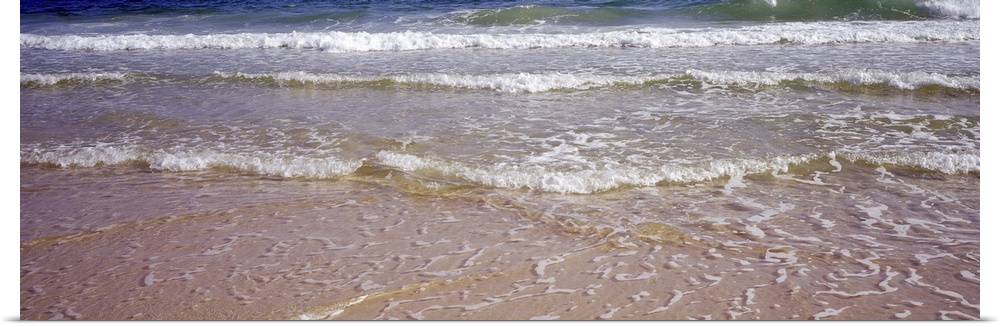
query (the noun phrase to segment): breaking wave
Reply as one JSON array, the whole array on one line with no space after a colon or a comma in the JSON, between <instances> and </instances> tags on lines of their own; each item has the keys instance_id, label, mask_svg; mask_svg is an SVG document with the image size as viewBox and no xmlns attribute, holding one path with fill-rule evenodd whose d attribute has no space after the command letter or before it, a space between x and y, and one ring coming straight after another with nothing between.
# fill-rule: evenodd
<instances>
[{"instance_id":1,"label":"breaking wave","mask_svg":"<svg viewBox=\"0 0 1000 327\"><path fill-rule=\"evenodd\" d=\"M121 82L126 80L127 75L123 73L74 73L52 74L24 74L22 73L20 77L20 84L23 86L45 86L63 84L84 84L88 83Z\"/></svg>"},{"instance_id":2,"label":"breaking wave","mask_svg":"<svg viewBox=\"0 0 1000 327\"><path fill-rule=\"evenodd\" d=\"M567 89L587 89L614 86L671 84L695 81L709 84L751 86L768 86L789 83L844 83L861 86L887 85L902 90L913 90L929 86L968 90L979 90L979 76L949 76L941 74L918 72L893 72L873 70L846 70L828 73L799 73L708 71L689 70L685 73L638 76L623 76L584 74L546 73L539 74L523 73L513 73L488 75L428 74L357 76L300 72L252 73L215 73L218 78L241 81L254 81L283 85L332 84L363 85L420 85L472 89L484 89L510 93L525 92L543 92Z\"/></svg>"},{"instance_id":3,"label":"breaking wave","mask_svg":"<svg viewBox=\"0 0 1000 327\"><path fill-rule=\"evenodd\" d=\"M43 164L64 167L89 167L135 163L146 163L151 169L177 172L228 169L244 173L291 178L328 179L351 175L364 165L379 169L390 169L429 178L449 180L456 183L471 183L490 187L516 189L522 188L555 193L588 194L603 192L624 187L651 186L663 183L696 183L734 176L742 176L775 172L787 172L797 166L840 159L856 163L924 170L948 174L978 173L980 168L979 156L974 154L925 152L913 153L825 153L777 156L768 158L721 159L689 164L665 164L658 167L642 167L622 165L611 165L595 169L559 170L545 165L500 163L489 165L478 165L431 157L425 157L385 150L377 152L371 160L348 160L337 158L315 158L296 156L280 156L260 152L248 153L227 153L213 150L180 148L151 150L135 146L96 145L76 147L68 146L49 149L28 148L21 150L21 164Z\"/></svg>"},{"instance_id":4,"label":"breaking wave","mask_svg":"<svg viewBox=\"0 0 1000 327\"><path fill-rule=\"evenodd\" d=\"M641 16L642 11L628 8L597 8L593 7L573 8L533 5L521 5L510 7L502 8L463 10L446 15L441 21L445 23L456 23L477 26L503 26L572 23L610 24L617 23L630 18Z\"/></svg>"},{"instance_id":5,"label":"breaking wave","mask_svg":"<svg viewBox=\"0 0 1000 327\"><path fill-rule=\"evenodd\" d=\"M980 18L980 4L978 0L733 0L694 7L691 12L696 15L719 19L758 21L809 21L832 20L903 20Z\"/></svg>"},{"instance_id":6,"label":"breaking wave","mask_svg":"<svg viewBox=\"0 0 1000 327\"><path fill-rule=\"evenodd\" d=\"M434 73L421 73L390 75L348 75L325 73L311 73L302 71L259 73L234 73L216 72L207 78L195 77L193 81L222 81L273 84L285 87L316 85L373 86L423 86L468 89L481 89L509 93L531 93L561 90L582 90L618 86L666 85L695 82L711 85L734 85L744 87L753 87L795 84L845 84L863 87L890 87L901 90L914 90L929 87L976 91L980 88L980 76L951 76L934 73L850 69L832 72L816 73L687 70L683 73L639 75L634 76L560 73L510 73L477 75ZM128 73L63 73L59 74L21 74L21 87L82 85L91 84L120 83L135 79L167 80L177 82L183 77L174 76Z\"/></svg>"},{"instance_id":7,"label":"breaking wave","mask_svg":"<svg viewBox=\"0 0 1000 327\"><path fill-rule=\"evenodd\" d=\"M353 32L291 33L257 33L189 35L52 35L20 34L20 43L22 48L74 51L92 51L220 49L314 49L330 52L405 51L443 49L518 49L584 47L627 47L650 48L726 46L735 45L878 43L908 43L946 41L971 41L980 39L979 21L886 21L882 22L829 22L772 24L729 28L668 29L659 28L576 34L446 34L412 31L384 33Z\"/></svg>"},{"instance_id":8,"label":"breaking wave","mask_svg":"<svg viewBox=\"0 0 1000 327\"><path fill-rule=\"evenodd\" d=\"M21 162L29 164L45 164L63 167L92 167L106 165L116 165L134 162L147 163L151 169L180 172L185 171L199 171L216 168L237 170L241 172L271 176L296 177L315 179L325 179L347 175L360 168L363 162L331 158L315 158L296 156L279 156L260 153L247 154L237 153L228 153L205 149L190 149L180 148L151 150L136 146L121 146L97 145L95 146L74 147L70 146L44 150L34 149L21 149Z\"/></svg>"},{"instance_id":9,"label":"breaking wave","mask_svg":"<svg viewBox=\"0 0 1000 327\"><path fill-rule=\"evenodd\" d=\"M738 159L723 159L689 165L667 164L657 167L633 167L623 166L595 169L564 171L555 171L542 166L529 166L507 165L481 166L458 163L436 158L428 158L382 150L377 155L378 162L394 169L436 177L440 176L456 178L490 187L509 188L524 188L546 192L584 194L598 193L629 186L652 186L661 183L690 183L703 182L731 176L741 176L773 172L788 172L792 167L820 161L825 162L838 157L837 153L776 156L772 158ZM949 174L967 174L979 171L979 156L971 154L923 153L883 153L859 154L847 153L838 156L852 162L870 163L877 165L889 165L933 171Z\"/></svg>"}]
</instances>

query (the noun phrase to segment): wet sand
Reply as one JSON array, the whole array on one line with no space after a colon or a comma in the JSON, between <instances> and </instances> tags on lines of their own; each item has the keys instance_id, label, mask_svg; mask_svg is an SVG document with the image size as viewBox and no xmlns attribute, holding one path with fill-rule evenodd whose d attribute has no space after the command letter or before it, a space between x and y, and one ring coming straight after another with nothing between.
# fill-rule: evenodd
<instances>
[{"instance_id":1,"label":"wet sand","mask_svg":"<svg viewBox=\"0 0 1000 327\"><path fill-rule=\"evenodd\" d=\"M886 171L846 167L844 172L822 176L824 185L768 176L735 178L710 183L634 188L596 195L576 196L458 187L428 191L427 186L399 176L369 176L364 180L306 181L235 175L225 172L135 174L135 166L74 169L21 166L20 318L24 320L72 319L89 320L269 320L310 319L363 320L545 320L919 320L980 319L979 176L916 179ZM863 189L845 182L869 174L881 184Z\"/></svg>"}]
</instances>

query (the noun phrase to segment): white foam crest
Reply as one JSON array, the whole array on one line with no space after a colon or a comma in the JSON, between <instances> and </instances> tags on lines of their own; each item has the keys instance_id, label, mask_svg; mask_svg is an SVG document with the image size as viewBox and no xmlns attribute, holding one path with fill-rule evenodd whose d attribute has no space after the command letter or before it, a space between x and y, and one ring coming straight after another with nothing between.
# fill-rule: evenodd
<instances>
[{"instance_id":1,"label":"white foam crest","mask_svg":"<svg viewBox=\"0 0 1000 327\"><path fill-rule=\"evenodd\" d=\"M966 89L980 89L980 78L976 76L948 76L943 74L920 72L894 72L875 70L851 69L828 73L799 73L765 72L719 71L704 71L690 70L686 72L694 78L720 84L753 85L775 85L785 82L797 80L824 83L837 83L844 82L856 85L870 85L884 83L900 89L912 90L927 85L938 85L951 88Z\"/></svg>"},{"instance_id":2,"label":"white foam crest","mask_svg":"<svg viewBox=\"0 0 1000 327\"><path fill-rule=\"evenodd\" d=\"M147 162L151 168L169 171L196 171L214 168L230 168L245 172L266 175L287 177L330 178L347 175L360 168L363 162L343 160L336 158L315 158L292 156L277 156L261 153L251 155L226 153L205 149L187 149L149 150L134 146L119 146L100 145L89 147L62 147L51 150L40 150L34 149L21 151L21 163L51 164L63 167L93 167L103 165L115 165L130 162Z\"/></svg>"},{"instance_id":3,"label":"white foam crest","mask_svg":"<svg viewBox=\"0 0 1000 327\"><path fill-rule=\"evenodd\" d=\"M77 147L62 146L52 150L46 151L34 149L25 150L21 149L21 162L25 163L40 164L50 164L57 165L64 168L73 166L84 167L94 167L100 165L113 165L120 164L132 161L139 161L142 157L141 152L132 147L120 147L108 146L99 144L98 146L77 148Z\"/></svg>"},{"instance_id":4,"label":"white foam crest","mask_svg":"<svg viewBox=\"0 0 1000 327\"><path fill-rule=\"evenodd\" d=\"M399 51L472 48L503 49L559 48L564 47L632 47L653 48L676 47L704 47L724 45L754 45L787 43L804 44L855 43L907 43L937 41L967 41L980 39L979 21L895 21L891 22L822 22L774 24L727 28L669 29L663 28L572 34L447 34L411 31L383 33L354 32L268 33L157 35L134 34L130 35L99 35L93 36L20 34L20 47L62 50L85 50L108 51L162 49L174 50L189 49L316 49L331 52Z\"/></svg>"},{"instance_id":5,"label":"white foam crest","mask_svg":"<svg viewBox=\"0 0 1000 327\"><path fill-rule=\"evenodd\" d=\"M657 168L617 167L588 170L557 171L541 166L529 166L495 165L491 167L479 167L450 162L434 158L422 158L417 156L386 151L380 151L377 155L378 162L386 166L408 172L424 171L461 178L473 182L499 188L526 188L548 192L586 194L606 191L625 186L652 186L660 182L675 182L679 183L707 181L726 176L744 175L772 171L787 171L790 165L799 164L812 160L817 156L811 155L781 157L770 159L754 160L750 159L718 160L703 164L690 166L666 165Z\"/></svg>"},{"instance_id":6,"label":"white foam crest","mask_svg":"<svg viewBox=\"0 0 1000 327\"><path fill-rule=\"evenodd\" d=\"M656 78L603 76L599 75L577 75L557 73L541 74L519 73L515 74L507 74L485 75L479 76L471 75L424 74L416 75L392 76L391 80L402 83L426 83L453 87L472 88L483 88L512 93L517 92L542 92L557 89L585 89L595 87L606 86L620 83L627 84L639 84Z\"/></svg>"},{"instance_id":7,"label":"white foam crest","mask_svg":"<svg viewBox=\"0 0 1000 327\"><path fill-rule=\"evenodd\" d=\"M229 167L244 171L265 175L289 177L329 178L347 175L361 167L361 161L351 162L333 158L284 157L262 156L254 156L220 153L208 150L190 150L192 151L162 152L156 152L150 162L151 168L175 171L182 171L203 170L214 167Z\"/></svg>"},{"instance_id":8,"label":"white foam crest","mask_svg":"<svg viewBox=\"0 0 1000 327\"><path fill-rule=\"evenodd\" d=\"M20 84L30 84L53 85L61 82L76 81L94 82L99 81L124 81L127 75L123 73L67 73L45 74L28 74L22 73L20 76Z\"/></svg>"},{"instance_id":9,"label":"white foam crest","mask_svg":"<svg viewBox=\"0 0 1000 327\"><path fill-rule=\"evenodd\" d=\"M954 18L980 18L980 0L929 0L927 1L921 1L917 3L917 6L922 7L930 11L932 15L939 17Z\"/></svg>"},{"instance_id":10,"label":"white foam crest","mask_svg":"<svg viewBox=\"0 0 1000 327\"><path fill-rule=\"evenodd\" d=\"M884 165L891 165L911 167L916 167L948 174L957 174L961 173L966 174L980 171L980 159L979 155L973 154L949 153L927 152L913 152L909 153L848 153L844 156L851 161L856 161L861 160Z\"/></svg>"},{"instance_id":11,"label":"white foam crest","mask_svg":"<svg viewBox=\"0 0 1000 327\"><path fill-rule=\"evenodd\" d=\"M318 74L302 72L282 72L257 74L239 73L224 73L216 72L216 75L225 78L272 78L280 82L315 83L371 83L383 81L404 84L425 84L458 88L487 89L510 93L525 92L542 92L559 89L586 89L617 84L628 84L632 85L671 78L676 75L653 75L645 77L631 76L613 76L586 74L581 75L560 73L547 73L543 74L521 73L492 74L488 75L465 75L436 73L426 74L391 75L379 76L352 76L333 74Z\"/></svg>"},{"instance_id":12,"label":"white foam crest","mask_svg":"<svg viewBox=\"0 0 1000 327\"><path fill-rule=\"evenodd\" d=\"M564 89L587 89L621 85L641 85L647 83L666 83L688 79L684 74L661 74L642 76L626 76L556 73L513 73L478 75L431 73L420 73L401 75L382 75L360 76L299 72L250 73L228 73L216 72L215 75L224 78L273 79L280 83L374 83L385 82L403 84L422 84L456 88L487 89L508 93L527 92L542 92ZM918 72L891 72L872 70L847 70L830 73L788 73L732 71L710 71L688 70L686 74L697 80L713 84L732 84L746 86L773 85L796 80L825 83L845 82L857 85L868 85L884 83L900 89L912 90L927 85L939 85L945 87L963 89L979 89L979 77L954 77L941 74Z\"/></svg>"}]
</instances>

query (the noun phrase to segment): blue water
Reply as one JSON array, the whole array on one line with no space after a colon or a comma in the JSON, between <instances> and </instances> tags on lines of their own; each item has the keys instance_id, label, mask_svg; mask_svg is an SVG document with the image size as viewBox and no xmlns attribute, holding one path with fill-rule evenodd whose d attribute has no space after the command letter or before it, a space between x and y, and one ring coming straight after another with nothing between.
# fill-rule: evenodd
<instances>
[{"instance_id":1,"label":"blue water","mask_svg":"<svg viewBox=\"0 0 1000 327\"><path fill-rule=\"evenodd\" d=\"M753 22L916 20L966 18L978 19L978 1L927 1L905 0L883 1L859 0L852 1L790 0L772 2L761 0L706 0L702 1L560 1L396 1L371 3L363 1L53 1L24 1L21 7L21 33L53 34L71 31L86 33L146 33L151 34L245 32L277 32L362 31L445 30L459 26L496 27L554 25L564 28L603 26L704 26Z\"/></svg>"},{"instance_id":2,"label":"blue water","mask_svg":"<svg viewBox=\"0 0 1000 327\"><path fill-rule=\"evenodd\" d=\"M325 89L400 93L395 90L460 98L474 104L463 109L487 116L466 122L471 129L486 129L485 139L469 138L457 145L427 149L417 157L442 159L463 167L515 164L535 166L546 171L600 171L615 166L642 170L644 177L580 187L544 186L525 181L510 186L585 193L672 180L656 172L663 164L702 165L724 160L768 162L770 157L802 158L840 151L865 158L887 157L888 162L910 162L921 153L952 158L945 162L920 160L919 168L951 172L978 172L979 3L967 1L717 1L528 3L407 1L378 4L351 2L67 2L26 2L22 7L21 50L22 98L94 97L93 110L56 109L30 100L22 110L22 127L41 121L94 120L94 116L152 114L168 122L172 116L185 119L190 128L163 134L153 125L92 124L22 128L22 161L65 165L103 163L91 149L95 141L125 150L111 162L143 161L172 171L236 165L226 160L205 165L172 164L149 156L148 151L189 151L206 148L240 158L336 158L344 168L302 177L327 177L348 174L381 151L396 151L371 144L366 138L391 139L408 134L447 139L453 131L411 130L412 125L380 124L369 116L397 115L397 109L375 101L351 100L338 103L358 111L345 118L314 94L301 94L302 90ZM517 136L520 132L494 126L491 116L538 97L565 100L565 109L553 108L541 114L561 121L561 115L581 109L572 117L601 120L615 103L628 103L626 110L641 113L694 110L703 119L750 117L760 114L808 114L840 123L845 115L904 117L930 115L947 122L974 121L972 140L965 132L916 142L904 135L887 146L879 134L888 133L852 123L834 134L813 135L813 126L774 122L797 132L779 137L745 129L732 138L777 138L766 146L749 144L730 150L676 152L675 145L640 135L617 135L609 140L621 145L637 140L646 154L626 161L621 146L597 147L558 160L541 155L555 149L543 138ZM360 139L319 133L312 136L342 145L317 147L281 138L232 143L232 136L204 135L217 120L249 129L290 128L270 126L276 116L312 117L363 133ZM195 102L178 105L171 99L215 89L207 98L228 103L260 88L277 93L257 105L214 106L209 112ZM462 117L429 100L412 120L423 126L450 126ZM519 137L489 150L513 155L499 157L476 151L482 142ZM694 124L685 135L695 135L680 147L697 146L708 125ZM71 139L50 139L48 130L82 129ZM501 104L481 103L498 93L535 94L501 98ZM583 107L572 103L579 101L571 90L583 91L594 102ZM852 141L838 140L839 133L860 133L871 137ZM521 127L544 134L553 132L546 125L530 124ZM107 96L125 98L111 107L99 103ZM289 171L264 169L257 173L301 176ZM495 181L461 178L471 183L498 186ZM598 134L621 128L601 123ZM729 173L711 171L706 178L717 178ZM769 97L748 96L747 92L762 92ZM626 129L647 129L639 124Z\"/></svg>"}]
</instances>

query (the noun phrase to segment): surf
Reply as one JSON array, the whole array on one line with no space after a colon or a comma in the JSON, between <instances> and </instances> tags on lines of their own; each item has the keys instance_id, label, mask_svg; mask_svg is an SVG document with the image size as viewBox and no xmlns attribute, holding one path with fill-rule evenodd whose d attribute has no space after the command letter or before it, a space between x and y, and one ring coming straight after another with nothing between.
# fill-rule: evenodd
<instances>
[{"instance_id":1,"label":"surf","mask_svg":"<svg viewBox=\"0 0 1000 327\"><path fill-rule=\"evenodd\" d=\"M665 86L696 83L708 85L727 85L753 88L788 85L815 85L835 87L841 85L848 85L871 88L874 92L883 87L901 91L911 91L936 88L973 91L979 91L979 76L950 76L942 74L919 72L900 72L850 69L823 73L816 73L688 70L682 73L638 75L633 76L559 73L515 73L480 75L434 73L390 75L365 75L357 76L337 74L303 72L245 73L230 73L216 72L213 77L236 82L257 82L285 87L316 86L422 86L467 89L491 90L504 93L532 93L568 90L583 90L613 87L634 87Z\"/></svg>"},{"instance_id":2,"label":"surf","mask_svg":"<svg viewBox=\"0 0 1000 327\"><path fill-rule=\"evenodd\" d=\"M205 171L211 169L231 170L238 173L315 180L338 178L356 174L379 176L395 171L431 181L511 189L525 189L564 194L595 194L621 188L706 182L736 176L787 173L809 174L811 170L803 167L827 166L831 170L841 171L843 165L836 161L875 168L887 166L903 169L949 174L978 174L980 170L979 154L955 152L870 151L866 152L819 152L807 154L790 154L756 158L717 159L687 163L664 163L658 166L640 166L624 164L605 164L594 168L567 169L543 164L510 162L485 165L428 156L421 156L390 150L380 150L368 158L352 160L334 157L288 156L263 152L231 152L202 148L181 147L154 149L138 146L105 144L92 146L27 147L21 150L21 164L55 166L63 168L139 164L156 171L169 172ZM384 171L373 175L372 171Z\"/></svg>"},{"instance_id":3,"label":"surf","mask_svg":"<svg viewBox=\"0 0 1000 327\"><path fill-rule=\"evenodd\" d=\"M961 0L760 0L734 0L703 5L689 10L692 15L718 20L783 22L828 21L887 20L966 19L978 19L980 10L979 1Z\"/></svg>"},{"instance_id":4,"label":"surf","mask_svg":"<svg viewBox=\"0 0 1000 327\"><path fill-rule=\"evenodd\" d=\"M333 53L395 51L476 49L508 50L550 48L673 48L689 48L723 46L742 46L788 44L806 45L856 43L909 43L978 41L980 37L978 21L906 21L902 22L836 22L790 23L728 27L682 29L672 28L647 28L588 33L458 34L408 31L383 33L355 32L285 33L264 33L161 35L136 34L124 35L56 35L20 34L21 49L41 49L67 51L109 51L231 49L283 49L316 50Z\"/></svg>"}]
</instances>

